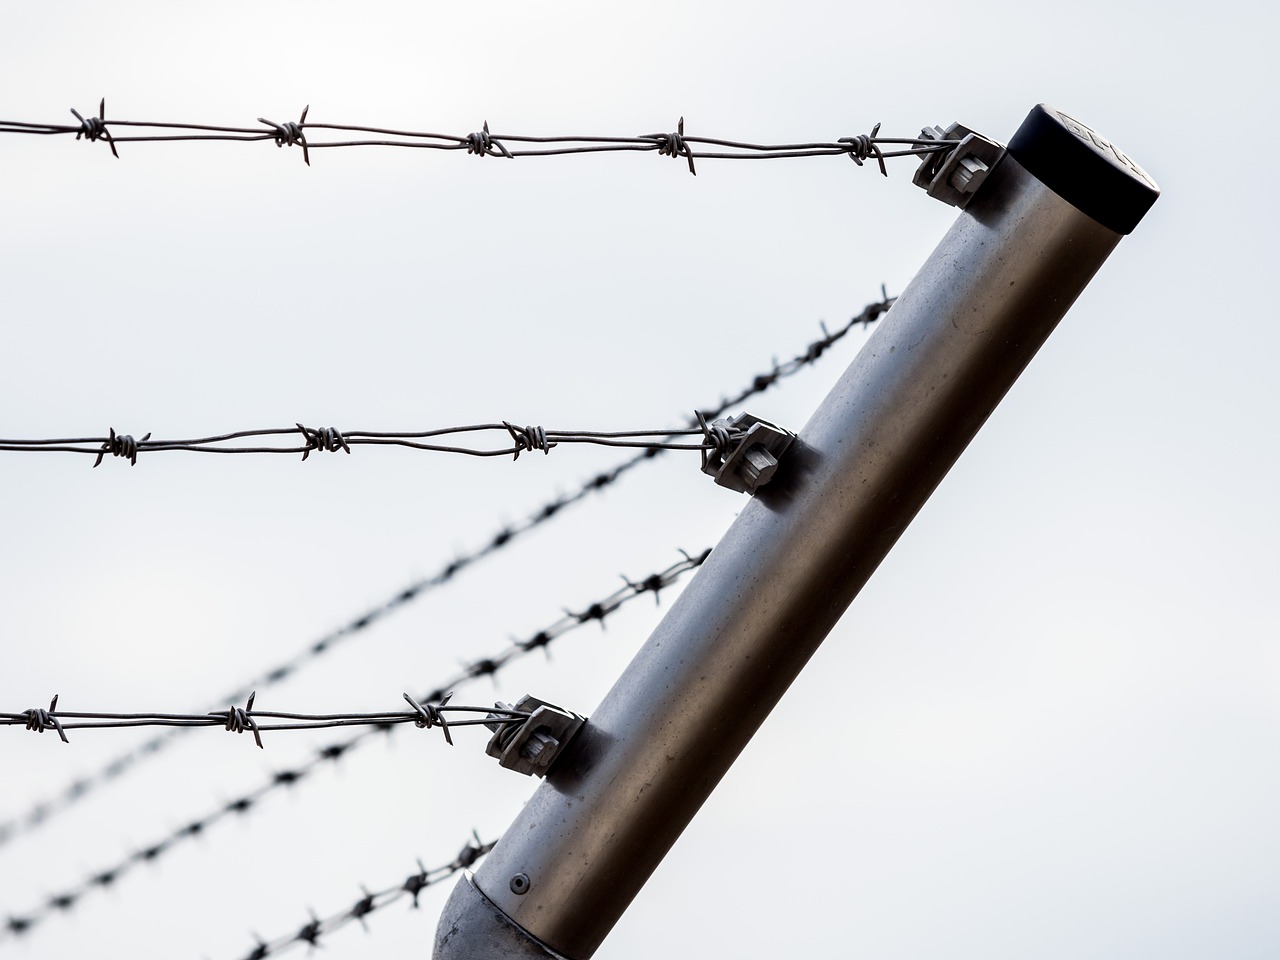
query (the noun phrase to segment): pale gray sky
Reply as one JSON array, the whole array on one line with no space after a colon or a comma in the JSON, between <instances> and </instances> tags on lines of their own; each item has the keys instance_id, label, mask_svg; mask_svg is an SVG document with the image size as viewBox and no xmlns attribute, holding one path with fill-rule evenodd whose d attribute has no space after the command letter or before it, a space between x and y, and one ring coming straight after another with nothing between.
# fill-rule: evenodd
<instances>
[{"instance_id":1,"label":"pale gray sky","mask_svg":"<svg viewBox=\"0 0 1280 960\"><path fill-rule=\"evenodd\" d=\"M623 11L599 4L224 3L205 7L130 1L14 6L0 34L1 117L58 123L106 98L110 116L250 124L260 116L426 129L629 135L672 129L754 141L838 139L882 123L890 136L956 120L1005 140L1036 101L1062 106L1111 137L1160 182L1165 195L1107 263L651 881L598 957L1273 957L1280 948L1280 661L1277 598L1275 235L1274 8L1260 3L865 4L650 3ZM906 284L956 215L912 186L907 160L885 180L840 158L745 164L626 155L511 161L386 149L299 152L248 144L106 145L3 136L6 192L0 250L5 296L0 435L195 434L295 422L388 430L493 420L600 429L676 423L877 298ZM618 459L571 448L513 464L369 449L307 460L156 454L137 463L4 454L2 711L20 711L61 693L64 708L196 710ZM472 828L496 838L535 786L483 757L483 735L403 732L185 844L0 951L14 957L242 958L255 931L270 939L413 871L451 858ZM694 454L651 463L259 697L259 706L295 710L379 709L614 588L716 541L744 501L700 475ZM333 737L278 734L259 753L249 739L201 731L40 831L0 848L0 914L18 913L306 757ZM465 703L535 694L589 714L661 614L643 601L614 618L457 695ZM141 739L128 733L80 731L70 744L4 729L0 818L18 813ZM328 960L428 953L445 884L416 912L397 906L325 941ZM746 408L799 427L864 339L855 333L814 367Z\"/></svg>"}]
</instances>

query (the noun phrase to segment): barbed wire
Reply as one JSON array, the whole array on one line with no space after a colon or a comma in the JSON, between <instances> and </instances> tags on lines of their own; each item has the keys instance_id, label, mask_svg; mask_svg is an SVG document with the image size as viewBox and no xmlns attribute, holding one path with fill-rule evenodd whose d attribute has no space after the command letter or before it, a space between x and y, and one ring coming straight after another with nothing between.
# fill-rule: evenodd
<instances>
[{"instance_id":1,"label":"barbed wire","mask_svg":"<svg viewBox=\"0 0 1280 960\"><path fill-rule=\"evenodd\" d=\"M258 747L264 748L260 733L271 731L306 730L339 727L374 726L384 727L408 723L427 729L439 726L447 743L452 746L450 727L523 722L531 713L516 710L447 704L453 692L446 693L439 704L421 704L407 693L402 696L413 709L409 711L385 711L369 713L309 714L254 709L256 692L250 695L244 708L233 706L224 711L193 714L151 712L123 712L59 711L57 707L59 697L55 695L48 709L30 708L20 713L0 713L0 726L23 725L26 730L39 733L54 729L63 743L69 743L66 730L150 727L156 726L186 728L217 727L238 734L251 732ZM485 719L448 721L448 713L482 713ZM283 720L288 722L262 723L258 720Z\"/></svg>"},{"instance_id":2,"label":"barbed wire","mask_svg":"<svg viewBox=\"0 0 1280 960\"><path fill-rule=\"evenodd\" d=\"M298 121L279 122L258 117L259 128L196 123L107 119L103 97L97 115L85 116L72 107L76 124L39 123L0 120L0 133L39 135L70 135L88 142L105 141L115 157L119 158L118 143L205 141L272 142L278 147L300 146L305 165L310 165L310 151L319 149L374 146L462 152L479 157L519 158L626 152L648 152L685 161L690 174L696 175L695 159L757 160L833 156L849 157L858 167L874 158L883 176L889 176L884 160L902 157L917 157L951 149L959 140L879 137L879 122L868 133L828 141L767 144L685 134L684 117L680 117L674 131L630 136L529 135L492 133L486 120L480 130L461 135L395 129L354 124L308 122L309 105L302 110ZM331 137L340 134L364 134L376 139L314 139L319 130ZM120 134L120 128L162 132Z\"/></svg>"},{"instance_id":3,"label":"barbed wire","mask_svg":"<svg viewBox=\"0 0 1280 960\"><path fill-rule=\"evenodd\" d=\"M346 909L320 918L313 913L310 921L293 932L268 941L256 936L257 944L242 960L263 960L294 946L305 943L310 947L320 946L320 940L356 921L367 929L365 918L370 914L408 898L412 900L411 906L415 909L419 907L418 899L422 890L472 866L495 846L496 840L483 844L475 833L450 864L427 869L418 861L419 870L406 877L401 883L372 892L362 887L362 896Z\"/></svg>"},{"instance_id":4,"label":"barbed wire","mask_svg":"<svg viewBox=\"0 0 1280 960\"><path fill-rule=\"evenodd\" d=\"M381 619L430 592L445 585L466 568L513 543L524 534L561 515L563 510L599 491L606 490L631 471L663 453L661 449L649 449L587 479L573 492L550 500L520 523L504 525L480 547L454 558L433 575L410 583L385 601L365 611L341 627L312 642L296 654L216 699L215 703L243 701L255 688L266 687L289 678L305 665L364 632ZM0 823L0 846L47 823L50 817L77 803L98 788L121 777L146 758L157 754L184 731L175 727L112 759L92 774L75 779L53 798L38 802L20 816ZM701 411L710 420L813 364L855 328L868 326L887 312L893 301L882 286L882 300L869 304L833 331L820 324L823 335L784 363L774 360L770 369L754 376L748 384L732 395L722 395L718 403Z\"/></svg>"},{"instance_id":5,"label":"barbed wire","mask_svg":"<svg viewBox=\"0 0 1280 960\"><path fill-rule=\"evenodd\" d=\"M394 432L353 430L344 432L334 427L311 428L297 422L293 427L237 431L192 439L152 440L150 432L138 439L110 428L108 436L41 439L0 439L0 452L68 452L95 456L95 469L106 456L125 458L133 466L143 452L178 451L222 454L300 454L303 462L315 451L351 453L351 447L363 445L394 446L423 451L483 457L511 456L516 461L522 452L539 451L545 454L563 444L585 444L626 448L725 452L741 435L741 431L727 434L702 427L625 431L573 431L551 430L538 426L519 426L507 421L462 425L419 431ZM511 446L485 448L421 442L426 439L497 431L505 433L512 441ZM301 437L301 444L235 446L232 441L267 437ZM662 438L701 436L701 443L683 443Z\"/></svg>"},{"instance_id":6,"label":"barbed wire","mask_svg":"<svg viewBox=\"0 0 1280 960\"><path fill-rule=\"evenodd\" d=\"M495 847L496 841L482 843L473 830L473 836L449 863L428 869L418 860L419 871L409 875L398 885L371 892L363 890L364 895L349 908L322 918L312 915L312 920L294 932L267 941L255 936L257 943L244 960L259 960L277 954L296 944L305 943L313 947L319 945L320 939L330 935L354 921L364 924L364 918L374 912L411 897L413 909L419 906L418 898L424 889L472 866ZM9 935L16 936L27 933L40 917L10 917L4 929ZM68 899L61 909L69 909L75 901Z\"/></svg>"},{"instance_id":7,"label":"barbed wire","mask_svg":"<svg viewBox=\"0 0 1280 960\"><path fill-rule=\"evenodd\" d=\"M378 733L393 734L403 724L379 721L343 741L332 742L295 767L275 772L267 781L178 828L154 842L133 851L110 866L95 871L77 883L47 897L42 904L21 914L11 914L0 928L0 939L24 934L53 914L69 912L89 891L111 887L140 864L153 863L180 843L203 835L212 826L234 815L246 815L270 794L298 783L325 763L335 763ZM685 573L700 566L710 554L710 549L694 556L682 551L683 559L636 581L623 576L624 586L579 611L566 610L563 616L523 641L513 641L497 654L471 661L435 689L415 699L420 703L432 703L447 697L452 690L485 677L492 677L508 664L540 649L545 651L554 640L589 623L598 622L603 626L605 619L626 604L643 595L652 594L659 603L661 591L677 582Z\"/></svg>"}]
</instances>

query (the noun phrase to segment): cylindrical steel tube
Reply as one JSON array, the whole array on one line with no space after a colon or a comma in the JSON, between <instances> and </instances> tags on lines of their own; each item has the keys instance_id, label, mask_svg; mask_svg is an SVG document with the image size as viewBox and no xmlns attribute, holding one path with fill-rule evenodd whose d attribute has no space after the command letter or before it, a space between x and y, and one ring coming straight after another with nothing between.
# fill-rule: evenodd
<instances>
[{"instance_id":1,"label":"cylindrical steel tube","mask_svg":"<svg viewBox=\"0 0 1280 960\"><path fill-rule=\"evenodd\" d=\"M732 527L474 876L474 887L521 929L559 954L575 960L590 958L662 858L964 448L1121 238L1033 176L1011 153L1002 159L788 451L773 481L745 505ZM438 957L487 957L456 942ZM510 880L525 876L516 894Z\"/></svg>"}]
</instances>

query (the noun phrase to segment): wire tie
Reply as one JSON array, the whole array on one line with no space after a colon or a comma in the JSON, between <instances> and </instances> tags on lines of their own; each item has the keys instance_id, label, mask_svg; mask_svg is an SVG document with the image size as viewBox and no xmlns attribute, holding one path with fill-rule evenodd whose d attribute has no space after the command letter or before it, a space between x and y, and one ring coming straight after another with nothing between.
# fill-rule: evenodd
<instances>
[{"instance_id":1,"label":"wire tie","mask_svg":"<svg viewBox=\"0 0 1280 960\"><path fill-rule=\"evenodd\" d=\"M548 455L550 448L556 444L548 442L545 429L540 426L532 426L518 427L507 421L502 422L511 435L515 445L513 460L517 460L521 452L525 450L540 450Z\"/></svg>"},{"instance_id":2,"label":"wire tie","mask_svg":"<svg viewBox=\"0 0 1280 960\"><path fill-rule=\"evenodd\" d=\"M658 146L658 155L675 158L686 157L690 173L696 176L696 172L692 150L684 138L684 118L680 116L676 132L672 133L646 135L640 138L655 141Z\"/></svg>"},{"instance_id":3,"label":"wire tie","mask_svg":"<svg viewBox=\"0 0 1280 960\"><path fill-rule=\"evenodd\" d=\"M225 730L239 734L247 729L252 731L256 743L259 748L263 748L259 728L250 713L256 696L256 692L249 694L245 709L232 706L225 713ZM221 713L211 713L210 716L221 716Z\"/></svg>"},{"instance_id":4,"label":"wire tie","mask_svg":"<svg viewBox=\"0 0 1280 960\"><path fill-rule=\"evenodd\" d=\"M135 466L138 453L138 444L147 441L151 436L150 431L139 440L135 440L131 435L123 434L117 435L113 428L109 428L109 436L98 453L93 468L99 466L105 455L109 454L115 457L125 457L129 459L131 466Z\"/></svg>"},{"instance_id":5,"label":"wire tie","mask_svg":"<svg viewBox=\"0 0 1280 960\"><path fill-rule=\"evenodd\" d=\"M446 705L452 696L452 692L446 693L438 705L428 704L424 706L420 704L406 692L403 696L405 700L419 716L414 722L418 728L429 729L436 725L440 726L447 742L451 747L453 743L447 722L439 710Z\"/></svg>"},{"instance_id":6,"label":"wire tie","mask_svg":"<svg viewBox=\"0 0 1280 960\"><path fill-rule=\"evenodd\" d=\"M881 173L888 178L888 173L883 155L875 139L882 124L878 123L872 128L870 134L863 134L852 137L841 138L836 142L849 144L848 154L855 164L861 167L866 159L872 156L876 157Z\"/></svg>"},{"instance_id":7,"label":"wire tie","mask_svg":"<svg viewBox=\"0 0 1280 960\"><path fill-rule=\"evenodd\" d=\"M499 141L492 138L486 120L481 131L468 134L466 138L467 144L467 153L482 156L503 156L509 159L513 158L507 148Z\"/></svg>"},{"instance_id":8,"label":"wire tie","mask_svg":"<svg viewBox=\"0 0 1280 960\"><path fill-rule=\"evenodd\" d=\"M295 422L296 426L303 435L305 443L302 460L306 460L312 450L322 450L332 452L342 450L349 454L351 453L350 447L340 431L334 427L324 427L313 429L306 427L300 423Z\"/></svg>"},{"instance_id":9,"label":"wire tie","mask_svg":"<svg viewBox=\"0 0 1280 960\"><path fill-rule=\"evenodd\" d=\"M303 129L309 109L309 104L302 111L298 122L288 122L281 124L259 117L258 121L267 125L272 128L272 136L277 147L297 145L302 147L304 161L309 167L309 152Z\"/></svg>"},{"instance_id":10,"label":"wire tie","mask_svg":"<svg viewBox=\"0 0 1280 960\"><path fill-rule=\"evenodd\" d=\"M56 730L62 742L69 743L68 739L59 720L55 714L59 695L54 695L47 711L39 708L32 708L24 711L26 729L38 733L42 733L50 727Z\"/></svg>"},{"instance_id":11,"label":"wire tie","mask_svg":"<svg viewBox=\"0 0 1280 960\"><path fill-rule=\"evenodd\" d=\"M81 126L76 135L77 141L83 136L89 143L101 139L107 141L114 157L119 158L115 143L106 125L105 118L105 98L101 98L100 102L99 115L86 118L79 113L75 108L71 108L71 112L80 122Z\"/></svg>"}]
</instances>

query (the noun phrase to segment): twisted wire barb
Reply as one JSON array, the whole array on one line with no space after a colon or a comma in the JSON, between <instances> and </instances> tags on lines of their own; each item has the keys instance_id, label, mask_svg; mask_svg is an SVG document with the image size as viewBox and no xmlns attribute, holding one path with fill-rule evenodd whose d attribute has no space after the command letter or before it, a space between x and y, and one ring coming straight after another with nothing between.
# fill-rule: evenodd
<instances>
[{"instance_id":1,"label":"twisted wire barb","mask_svg":"<svg viewBox=\"0 0 1280 960\"><path fill-rule=\"evenodd\" d=\"M390 735L407 721L423 726L421 713L416 708L412 713L387 715L365 727L360 733L321 748L311 758L290 769L280 770L255 788L193 820L156 841L129 854L110 866L94 872L79 882L46 897L43 903L21 914L12 914L0 927L0 939L25 934L55 912L69 912L91 890L108 888L141 864L152 863L181 842L203 835L210 827L234 815L247 815L268 795L302 781L324 763L334 763L380 732ZM422 703L445 700L453 689L496 674L508 664L548 645L565 634L593 622L603 623L608 616L636 598L651 592L657 601L661 590L676 583L685 573L700 566L710 554L710 549L694 556L682 552L684 559L635 582L623 577L624 585L578 613L567 609L563 616L525 640L512 642L496 654L472 661L438 687L415 700ZM210 726L222 723L227 714L223 710ZM487 714L502 711L489 708L470 708ZM448 727L463 725L470 721L449 721Z\"/></svg>"},{"instance_id":2,"label":"twisted wire barb","mask_svg":"<svg viewBox=\"0 0 1280 960\"><path fill-rule=\"evenodd\" d=\"M244 430L190 439L152 439L150 432L138 439L110 428L108 437L82 437L39 439L0 439L0 452L64 452L94 455L96 468L107 455L127 459L133 467L142 452L175 451L227 454L300 454L303 462L315 451L351 453L353 445L394 446L423 451L486 457L510 456L517 460L521 451L536 450L545 453L563 444L580 444L653 450L657 449L707 451L707 438L702 436L702 442L678 442L672 438L704 435L700 429L676 428L615 431L548 430L540 426L519 427L507 421L492 423L461 425L418 431L393 432L353 430L343 431L331 426L312 428L296 422L293 427ZM513 444L492 449L421 441L461 434L469 435L488 432L505 433ZM237 445L235 440L286 437L294 443Z\"/></svg>"},{"instance_id":3,"label":"twisted wire barb","mask_svg":"<svg viewBox=\"0 0 1280 960\"><path fill-rule=\"evenodd\" d=\"M530 713L500 708L447 705L452 693L445 694L439 704L421 704L407 693L403 696L413 710L360 713L316 714L254 710L255 693L250 695L244 708L233 706L226 710L196 714L139 712L56 711L58 696L54 697L49 710L30 709L20 713L0 713L0 726L25 725L26 729L41 733L48 727L55 727L64 743L69 743L65 730L155 726L183 728L218 727L237 734L251 732L258 747L263 748L262 731L299 730L356 726L376 726L380 728L409 723L425 729L440 727L447 743L453 745L449 727L522 722ZM448 721L447 713L485 713L485 719ZM289 721L284 723L259 723L259 718ZM502 719L494 718L495 713L504 715Z\"/></svg>"},{"instance_id":4,"label":"twisted wire barb","mask_svg":"<svg viewBox=\"0 0 1280 960\"><path fill-rule=\"evenodd\" d=\"M271 136L277 147L292 146L296 145L301 146L305 164L310 166L308 144L303 129L309 109L309 105L302 110L298 123L288 122L281 124L259 117L258 121L272 128Z\"/></svg>"},{"instance_id":5,"label":"twisted wire barb","mask_svg":"<svg viewBox=\"0 0 1280 960\"><path fill-rule=\"evenodd\" d=\"M307 664L342 643L361 634L378 621L433 590L448 585L457 574L557 516L566 508L581 502L596 492L606 490L635 468L664 452L655 448L633 456L587 479L572 493L556 497L531 514L522 522L502 527L481 546L450 561L431 576L412 582L383 602L367 610L339 628L309 644L294 655L218 698L216 703L237 702L247 697L256 687L265 687L289 678ZM99 787L120 778L146 758L163 750L183 729L175 727L118 756L88 776L73 781L53 798L36 803L18 817L0 824L0 847L18 835L38 829L52 816L68 808ZM833 332L821 323L822 335L785 363L774 362L770 369L754 376L744 388L701 411L704 422L713 420L728 410L815 363L833 345L859 326L865 327L879 319L894 302L882 288L882 300L868 305Z\"/></svg>"},{"instance_id":6,"label":"twisted wire barb","mask_svg":"<svg viewBox=\"0 0 1280 960\"><path fill-rule=\"evenodd\" d=\"M105 118L105 97L100 100L99 114L95 117L91 115L87 118L81 115L75 108L71 108L71 112L81 124L75 131L75 137L78 141L83 136L89 143L103 138L107 141L114 156L119 160L119 155L112 137L106 127Z\"/></svg>"},{"instance_id":7,"label":"twisted wire barb","mask_svg":"<svg viewBox=\"0 0 1280 960\"><path fill-rule=\"evenodd\" d=\"M473 836L450 863L427 869L418 861L418 871L411 874L398 884L371 892L362 887L362 896L347 908L319 919L313 913L310 921L293 932L268 940L256 937L256 945L242 960L262 960L303 942L312 947L320 945L319 941L353 922L358 922L367 930L365 918L372 913L409 898L414 909L419 907L418 899L422 890L472 866L495 846L496 841L482 843L473 831Z\"/></svg>"},{"instance_id":8,"label":"twisted wire barb","mask_svg":"<svg viewBox=\"0 0 1280 960\"><path fill-rule=\"evenodd\" d=\"M515 158L627 152L655 152L660 156L685 159L690 173L696 175L693 146L698 146L698 159L784 159L827 156L849 156L858 166L874 155L882 173L887 177L886 158L923 156L951 149L959 140L879 137L879 122L868 133L825 141L765 144L685 134L684 116L679 119L675 132L628 136L528 135L491 133L486 120L480 131L459 135L392 129L360 125L307 122L309 107L304 108L298 121L281 123L258 117L268 129L207 124L106 119L104 98L97 116L84 117L73 108L78 125L0 120L0 133L43 135L71 134L89 141L106 140L118 159L118 143L193 141L269 141L280 147L300 146L305 164L310 165L310 151L317 149L370 146L456 151L481 157ZM324 131L335 139L316 139L313 132ZM120 135L120 128L149 132ZM364 134L367 138L341 139L347 134ZM529 144L511 148L506 144Z\"/></svg>"},{"instance_id":9,"label":"twisted wire barb","mask_svg":"<svg viewBox=\"0 0 1280 960\"><path fill-rule=\"evenodd\" d=\"M28 709L21 714L9 715L8 723L23 723L26 729L38 733L42 733L50 727L55 729L63 743L69 743L64 727L56 713L58 697L56 694L52 699L48 710L36 708Z\"/></svg>"}]
</instances>

